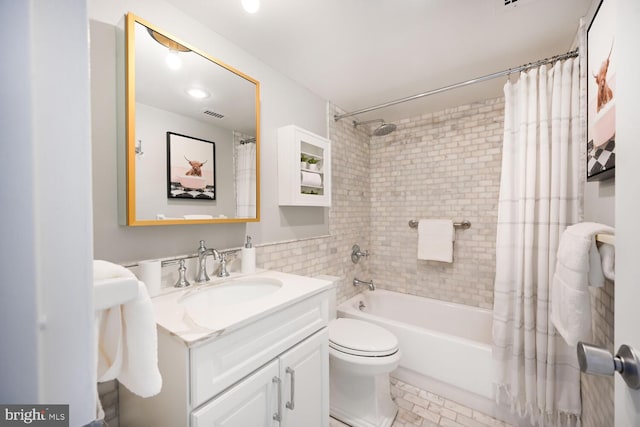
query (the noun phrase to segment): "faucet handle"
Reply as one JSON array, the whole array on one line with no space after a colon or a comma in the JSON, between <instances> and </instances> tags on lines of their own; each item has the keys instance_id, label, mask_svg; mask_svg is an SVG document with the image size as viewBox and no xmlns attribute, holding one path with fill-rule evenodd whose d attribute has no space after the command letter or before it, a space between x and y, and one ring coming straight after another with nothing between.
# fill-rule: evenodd
<instances>
[{"instance_id":1,"label":"faucet handle","mask_svg":"<svg viewBox=\"0 0 640 427\"><path fill-rule=\"evenodd\" d=\"M180 259L179 262L179 278L174 287L178 288L182 288L190 286L190 284L186 278L186 272L185 259Z\"/></svg>"},{"instance_id":2,"label":"faucet handle","mask_svg":"<svg viewBox=\"0 0 640 427\"><path fill-rule=\"evenodd\" d=\"M230 274L227 270L227 253L223 252L219 254L219 265L218 270L217 277L226 277L230 276Z\"/></svg>"},{"instance_id":3,"label":"faucet handle","mask_svg":"<svg viewBox=\"0 0 640 427\"><path fill-rule=\"evenodd\" d=\"M226 277L231 276L227 269L227 265L228 257L230 256L235 258L235 257L239 251L237 250L232 250L219 253L219 258L220 264L217 276L220 277Z\"/></svg>"},{"instance_id":4,"label":"faucet handle","mask_svg":"<svg viewBox=\"0 0 640 427\"><path fill-rule=\"evenodd\" d=\"M352 247L351 259L354 264L359 262L357 261L359 261L361 257L368 257L369 255L368 249L363 252L362 253L360 246L356 244Z\"/></svg>"}]
</instances>

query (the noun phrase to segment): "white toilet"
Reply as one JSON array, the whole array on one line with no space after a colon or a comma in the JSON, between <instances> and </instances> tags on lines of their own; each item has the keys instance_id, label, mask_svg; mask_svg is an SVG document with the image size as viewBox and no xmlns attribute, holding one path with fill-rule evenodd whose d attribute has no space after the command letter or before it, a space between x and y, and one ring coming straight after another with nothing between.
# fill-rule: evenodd
<instances>
[{"instance_id":1,"label":"white toilet","mask_svg":"<svg viewBox=\"0 0 640 427\"><path fill-rule=\"evenodd\" d=\"M330 389L330 412L331 416L353 427L391 427L398 410L396 405L391 399L389 379L389 373L397 367L401 356L397 338L390 331L371 323L355 319L339 318L331 321L329 325Z\"/></svg>"}]
</instances>

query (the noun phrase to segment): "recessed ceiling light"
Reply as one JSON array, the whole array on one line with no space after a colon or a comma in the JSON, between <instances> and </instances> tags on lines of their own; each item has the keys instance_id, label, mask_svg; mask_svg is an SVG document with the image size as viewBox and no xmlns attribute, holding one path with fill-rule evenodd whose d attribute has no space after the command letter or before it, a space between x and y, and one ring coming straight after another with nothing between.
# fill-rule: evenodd
<instances>
[{"instance_id":1,"label":"recessed ceiling light","mask_svg":"<svg viewBox=\"0 0 640 427\"><path fill-rule=\"evenodd\" d=\"M242 5L246 12L251 13L256 13L258 10L260 5L259 0L241 0Z\"/></svg>"},{"instance_id":2,"label":"recessed ceiling light","mask_svg":"<svg viewBox=\"0 0 640 427\"><path fill-rule=\"evenodd\" d=\"M186 90L186 93L192 97L198 99L204 99L209 97L210 93L202 89L198 88L191 88Z\"/></svg>"}]
</instances>

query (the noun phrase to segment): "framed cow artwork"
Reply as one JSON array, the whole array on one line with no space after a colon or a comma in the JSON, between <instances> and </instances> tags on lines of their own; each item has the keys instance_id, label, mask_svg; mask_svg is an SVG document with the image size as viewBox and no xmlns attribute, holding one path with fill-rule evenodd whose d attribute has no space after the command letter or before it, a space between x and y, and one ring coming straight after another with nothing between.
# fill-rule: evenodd
<instances>
[{"instance_id":1,"label":"framed cow artwork","mask_svg":"<svg viewBox=\"0 0 640 427\"><path fill-rule=\"evenodd\" d=\"M167 197L171 199L216 200L215 181L216 176L215 157L215 142L171 132L167 132Z\"/></svg>"}]
</instances>

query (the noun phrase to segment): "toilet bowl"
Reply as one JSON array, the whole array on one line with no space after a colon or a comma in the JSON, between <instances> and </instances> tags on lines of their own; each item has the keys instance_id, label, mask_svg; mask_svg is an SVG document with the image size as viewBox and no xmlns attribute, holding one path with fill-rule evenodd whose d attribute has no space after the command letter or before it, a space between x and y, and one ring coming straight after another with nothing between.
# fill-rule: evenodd
<instances>
[{"instance_id":1,"label":"toilet bowl","mask_svg":"<svg viewBox=\"0 0 640 427\"><path fill-rule=\"evenodd\" d=\"M389 331L379 326L356 319L338 318L329 323L330 391L330 410L331 416L353 427L389 427L393 422L398 410L390 395L389 373L397 367L401 356L397 338Z\"/></svg>"}]
</instances>

